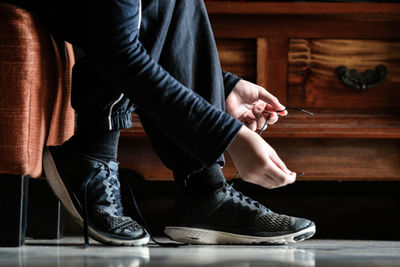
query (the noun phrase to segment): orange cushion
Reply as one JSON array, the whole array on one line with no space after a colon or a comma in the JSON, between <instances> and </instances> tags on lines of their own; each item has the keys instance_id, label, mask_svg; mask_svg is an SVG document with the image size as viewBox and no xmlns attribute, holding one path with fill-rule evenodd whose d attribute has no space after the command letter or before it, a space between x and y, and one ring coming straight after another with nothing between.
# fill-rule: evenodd
<instances>
[{"instance_id":1,"label":"orange cushion","mask_svg":"<svg viewBox=\"0 0 400 267\"><path fill-rule=\"evenodd\" d=\"M42 25L37 17L22 9L8 4L0 3L0 139L0 173L27 175L34 177L42 176L42 154L44 146L61 144L73 134L74 126L74 113L70 105L71 73L74 61L72 47L63 41L54 40Z\"/></svg>"}]
</instances>

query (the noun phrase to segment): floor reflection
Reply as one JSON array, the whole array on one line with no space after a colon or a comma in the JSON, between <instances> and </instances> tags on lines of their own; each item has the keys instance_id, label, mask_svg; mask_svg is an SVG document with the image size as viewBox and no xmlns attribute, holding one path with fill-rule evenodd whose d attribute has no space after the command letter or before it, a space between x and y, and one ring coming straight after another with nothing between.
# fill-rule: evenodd
<instances>
[{"instance_id":1,"label":"floor reflection","mask_svg":"<svg viewBox=\"0 0 400 267\"><path fill-rule=\"evenodd\" d=\"M140 247L106 247L94 242L90 248L84 250L82 240L78 238L66 238L60 241L39 241L35 240L29 241L25 247L17 248L0 248L0 266L94 266L98 267L107 266L113 267L128 266L226 266L240 267L261 266L400 266L400 242L368 241L311 240L291 246L186 246L175 248L164 248L156 246Z\"/></svg>"},{"instance_id":2,"label":"floor reflection","mask_svg":"<svg viewBox=\"0 0 400 267\"><path fill-rule=\"evenodd\" d=\"M286 247L256 246L251 247L245 246L193 246L195 247L172 249L168 249L168 252L161 248L153 249L150 254L152 263L159 263L164 262L171 266L175 266L180 265L185 266L189 265L224 266L254 266L260 264L272 264L275 266L315 266L315 256L313 252L300 249Z\"/></svg>"}]
</instances>

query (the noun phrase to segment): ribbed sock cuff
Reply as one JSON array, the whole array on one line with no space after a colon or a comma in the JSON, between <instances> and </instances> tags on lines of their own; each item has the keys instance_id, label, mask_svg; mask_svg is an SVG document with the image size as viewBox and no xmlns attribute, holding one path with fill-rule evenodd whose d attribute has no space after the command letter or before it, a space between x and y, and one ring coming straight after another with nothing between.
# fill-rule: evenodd
<instances>
[{"instance_id":1,"label":"ribbed sock cuff","mask_svg":"<svg viewBox=\"0 0 400 267\"><path fill-rule=\"evenodd\" d=\"M80 131L78 130L72 139L75 146L81 152L106 161L111 160L117 159L118 145L120 133L120 130L104 131L89 132L85 131Z\"/></svg>"}]
</instances>

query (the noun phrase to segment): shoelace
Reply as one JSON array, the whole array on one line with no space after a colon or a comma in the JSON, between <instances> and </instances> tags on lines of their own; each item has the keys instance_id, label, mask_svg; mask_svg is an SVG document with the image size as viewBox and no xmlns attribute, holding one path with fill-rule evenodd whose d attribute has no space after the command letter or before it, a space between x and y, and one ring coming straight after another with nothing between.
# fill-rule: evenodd
<instances>
[{"instance_id":1,"label":"shoelace","mask_svg":"<svg viewBox=\"0 0 400 267\"><path fill-rule=\"evenodd\" d=\"M240 192L235 190L233 187L233 183L229 184L225 184L223 190L223 192L229 192L232 197L237 197L241 200L243 200L250 205L252 205L259 209L260 208L265 207L258 202L248 197L247 197Z\"/></svg>"},{"instance_id":2,"label":"shoelace","mask_svg":"<svg viewBox=\"0 0 400 267\"><path fill-rule=\"evenodd\" d=\"M181 246L190 245L186 243L170 242L161 242L156 240L153 235L150 229L150 228L146 222L142 213L138 205L131 186L126 180L126 178L121 178L128 187L131 197L133 203L138 216L143 226L149 234L152 241L158 245L162 246L163 247L177 247Z\"/></svg>"},{"instance_id":3,"label":"shoelace","mask_svg":"<svg viewBox=\"0 0 400 267\"><path fill-rule=\"evenodd\" d=\"M108 171L107 178L107 182L109 183L105 184L103 181L103 184L111 190L111 194L108 196L112 198L111 206L112 205L113 205L115 209L115 211L114 215L119 216L122 214L122 210L121 195L119 192L115 192L117 188L119 191L120 187L119 182L118 183L118 178L113 177L111 172L111 168L109 168ZM108 198L106 199L109 201L110 201Z\"/></svg>"},{"instance_id":4,"label":"shoelace","mask_svg":"<svg viewBox=\"0 0 400 267\"><path fill-rule=\"evenodd\" d=\"M87 188L91 181L105 168L107 172L107 178L110 178L112 170L110 166L105 162L101 160L92 157L88 155L84 155L87 157L92 160L98 161L99 162L103 164L97 168L98 169L92 171L88 177L84 182L84 204L83 202L84 224L83 230L84 238L84 247L87 248L89 247L89 236L88 225L89 223L88 216L89 218L88 211ZM117 196L112 195L115 193L111 193L110 197L111 196L115 196L112 204L119 204L116 208L118 212L118 208L119 209L123 207L119 206L121 202L121 197L119 193ZM115 178L116 182L118 181Z\"/></svg>"},{"instance_id":5,"label":"shoelace","mask_svg":"<svg viewBox=\"0 0 400 267\"><path fill-rule=\"evenodd\" d=\"M102 170L102 168L100 167L90 173L92 174L88 176L84 183L84 201L83 206L84 218L84 228L83 226L84 234L84 247L87 248L89 247L89 243L88 224L88 219L87 194L87 189L89 184L95 176L96 177Z\"/></svg>"},{"instance_id":6,"label":"shoelace","mask_svg":"<svg viewBox=\"0 0 400 267\"><path fill-rule=\"evenodd\" d=\"M88 226L89 222L88 217L88 211L87 190L88 186L93 179L95 177L102 171L103 166L100 166L90 174L84 183L84 208L83 206L84 212L84 225L83 229L84 239L84 247L87 248L89 247L89 235ZM143 226L149 234L152 241L157 244L164 247L176 247L186 245L189 245L185 243L169 242L160 242L155 239L148 225L145 220L143 215L138 205L134 196L132 188L125 178L123 178L124 183L127 185L136 211ZM107 176L111 175L111 169L108 164L97 159L96 160L104 164L104 166L107 170Z\"/></svg>"}]
</instances>

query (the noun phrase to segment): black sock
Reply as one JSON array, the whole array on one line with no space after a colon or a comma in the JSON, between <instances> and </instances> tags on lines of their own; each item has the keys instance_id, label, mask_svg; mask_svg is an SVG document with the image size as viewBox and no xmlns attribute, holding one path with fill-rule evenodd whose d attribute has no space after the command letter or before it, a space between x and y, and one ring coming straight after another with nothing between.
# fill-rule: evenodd
<instances>
[{"instance_id":1,"label":"black sock","mask_svg":"<svg viewBox=\"0 0 400 267\"><path fill-rule=\"evenodd\" d=\"M195 196L204 195L212 192L222 187L226 181L226 180L222 172L221 167L218 163L213 165L205 168L199 172L194 173L187 178L183 189L185 193L191 195Z\"/></svg>"},{"instance_id":2,"label":"black sock","mask_svg":"<svg viewBox=\"0 0 400 267\"><path fill-rule=\"evenodd\" d=\"M80 152L84 153L99 159L106 161L113 160L117 159L118 145L120 130L88 132L89 131L81 131L78 130L75 134L71 139L72 142Z\"/></svg>"}]
</instances>

